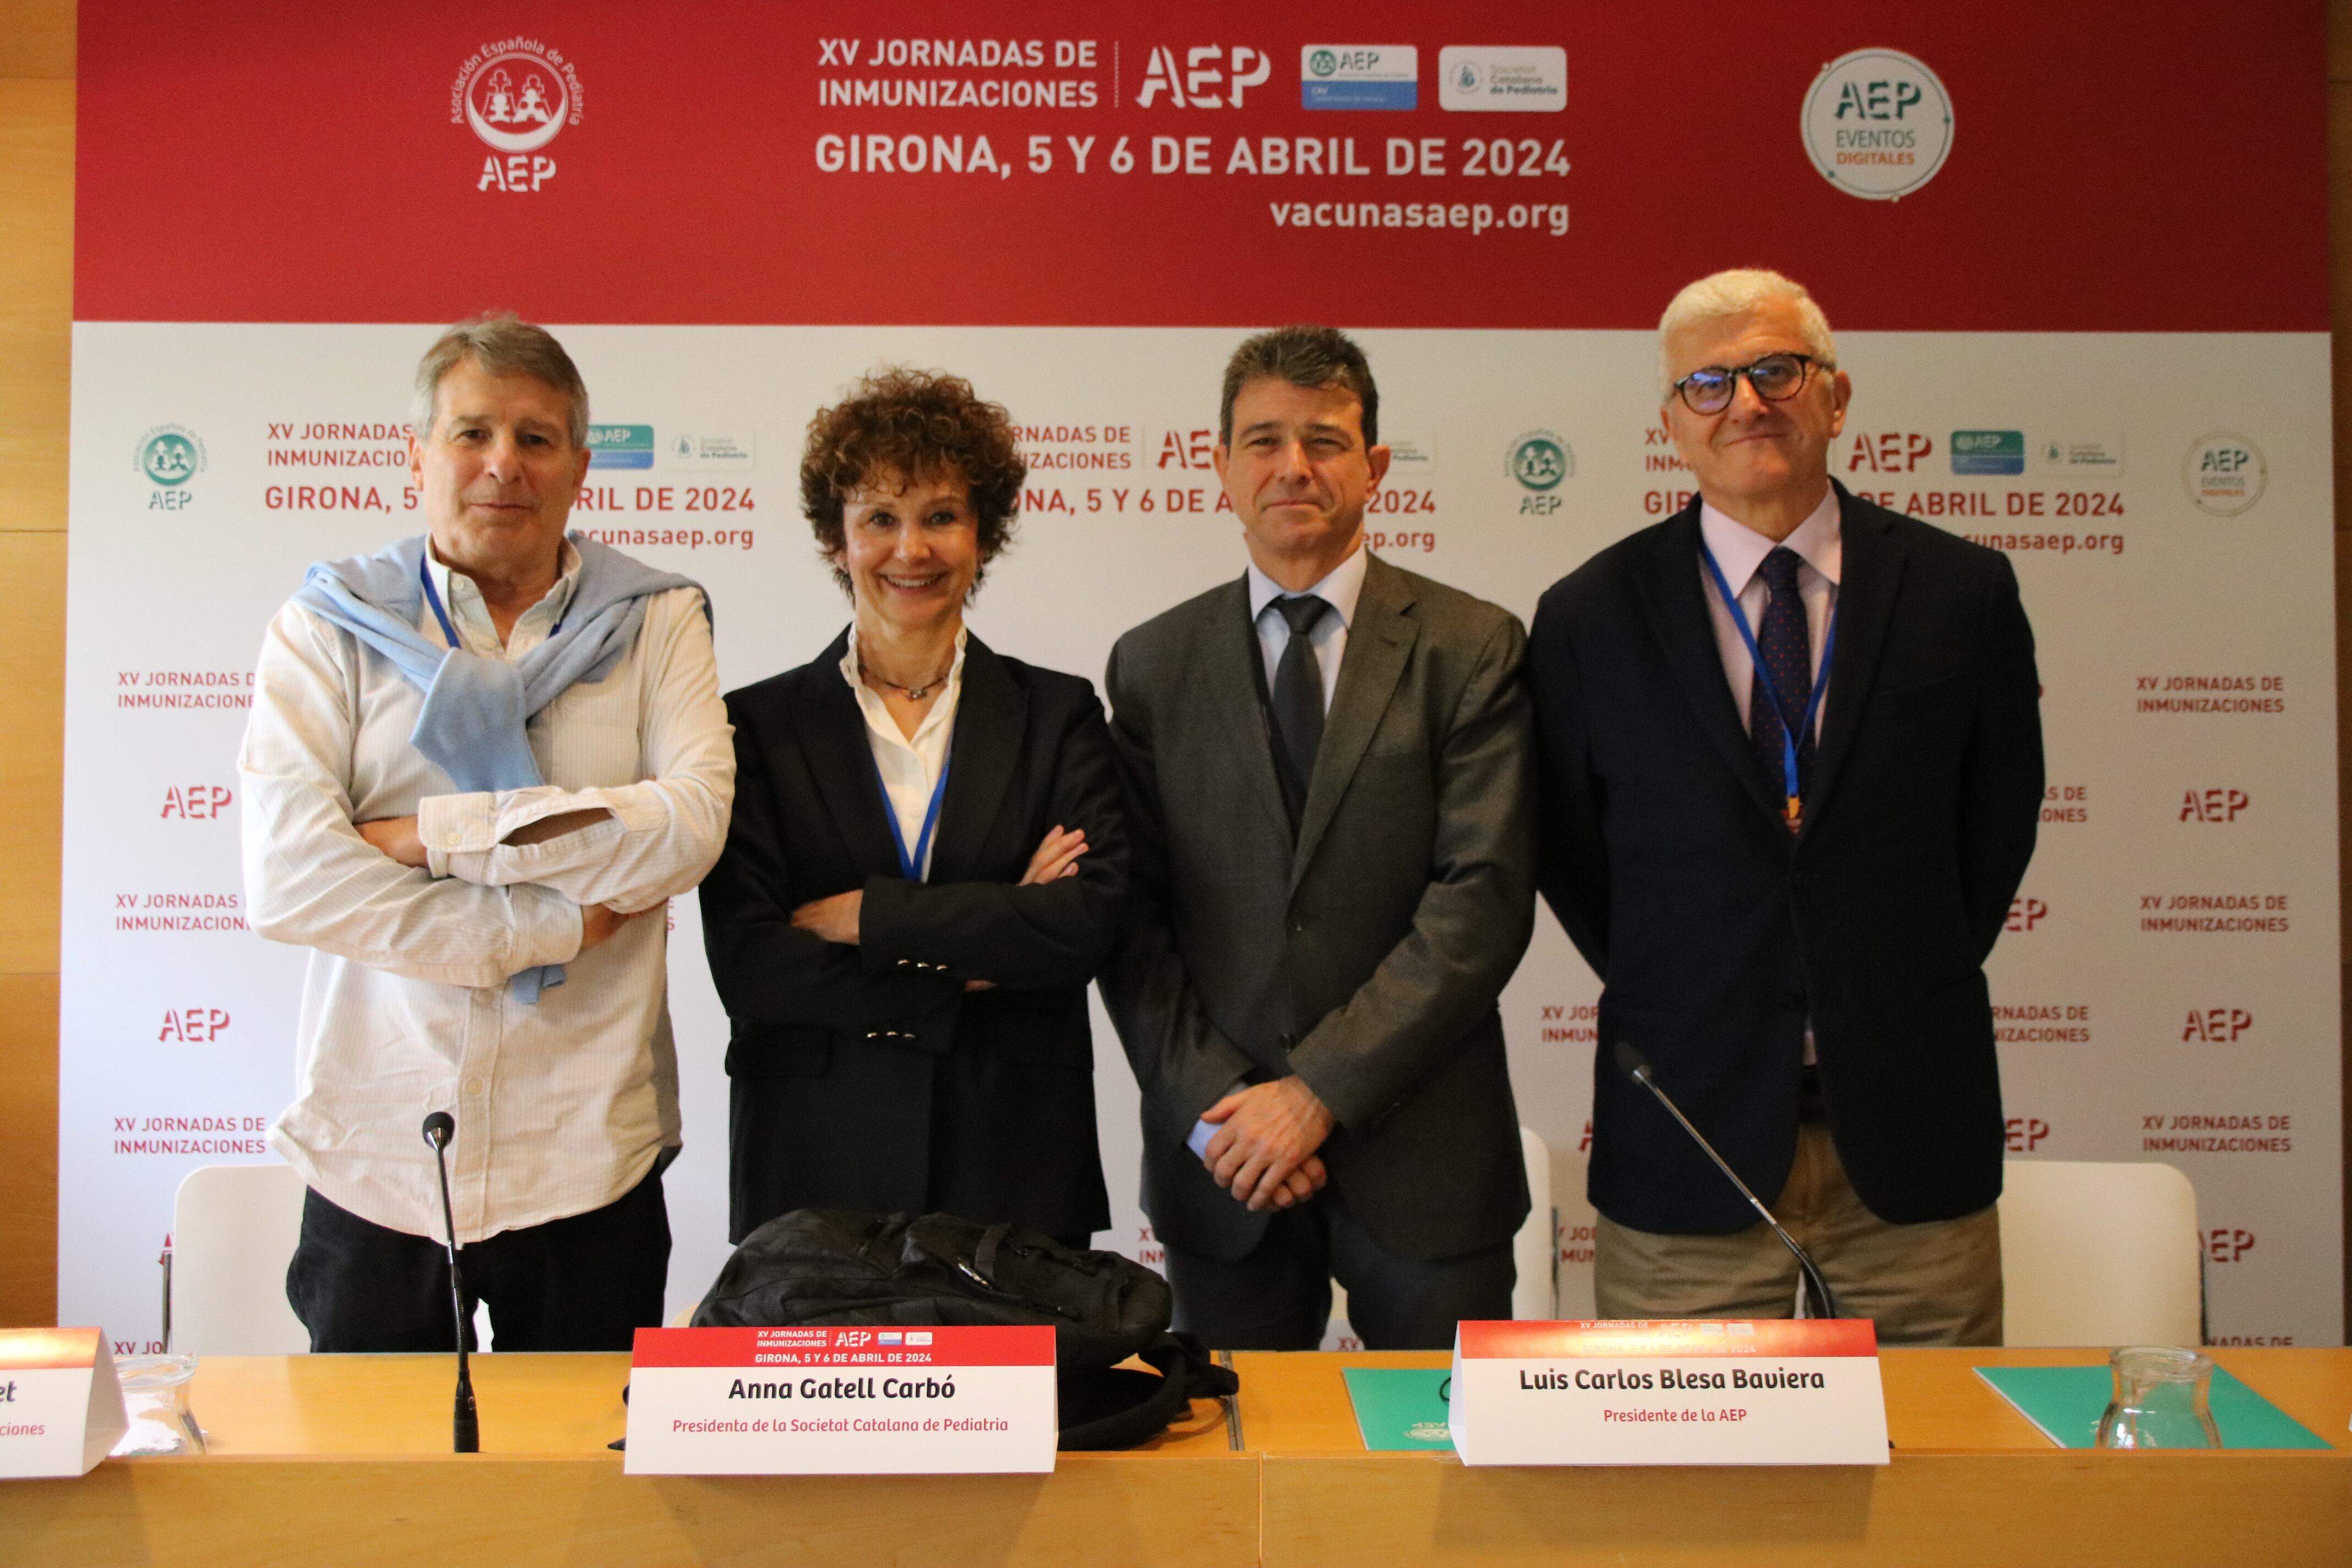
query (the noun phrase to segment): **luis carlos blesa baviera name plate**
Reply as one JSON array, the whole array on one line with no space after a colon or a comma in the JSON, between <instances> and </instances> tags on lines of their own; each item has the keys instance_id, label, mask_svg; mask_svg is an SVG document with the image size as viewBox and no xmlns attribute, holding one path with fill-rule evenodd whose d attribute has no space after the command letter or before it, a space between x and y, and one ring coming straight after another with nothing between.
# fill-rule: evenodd
<instances>
[{"instance_id":1,"label":"luis carlos blesa baviera name plate","mask_svg":"<svg viewBox=\"0 0 2352 1568\"><path fill-rule=\"evenodd\" d=\"M1456 1450L1468 1465L1885 1464L1889 1455L1874 1325L1868 1320L1811 1321L1465 1321L1458 1326L1448 1417Z\"/></svg>"}]
</instances>

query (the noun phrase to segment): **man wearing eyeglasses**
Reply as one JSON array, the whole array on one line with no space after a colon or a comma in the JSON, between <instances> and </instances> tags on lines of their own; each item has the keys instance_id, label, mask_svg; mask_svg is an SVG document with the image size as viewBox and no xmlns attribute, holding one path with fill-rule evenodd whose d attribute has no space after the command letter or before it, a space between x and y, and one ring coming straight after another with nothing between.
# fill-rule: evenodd
<instances>
[{"instance_id":1,"label":"man wearing eyeglasses","mask_svg":"<svg viewBox=\"0 0 2352 1568\"><path fill-rule=\"evenodd\" d=\"M1883 1343L1986 1344L2002 1337L1998 1199L2005 1135L1984 970L2032 850L2043 780L2033 638L2006 557L1853 496L1830 479L1829 458L1853 393L1823 313L1802 288L1773 272L1738 270L1701 279L1675 298L1660 323L1662 417L1698 488L1683 511L1603 551L1544 595L1532 627L1528 670L1539 731L1540 889L1602 984L1589 1192L1599 1211L1594 1287L1603 1318L1786 1317L1797 1294L1797 1262L1648 1092L1616 1071L1612 1048L1622 1039L1648 1056L1657 1082L1816 1258L1848 1315L1874 1318Z\"/></svg>"}]
</instances>

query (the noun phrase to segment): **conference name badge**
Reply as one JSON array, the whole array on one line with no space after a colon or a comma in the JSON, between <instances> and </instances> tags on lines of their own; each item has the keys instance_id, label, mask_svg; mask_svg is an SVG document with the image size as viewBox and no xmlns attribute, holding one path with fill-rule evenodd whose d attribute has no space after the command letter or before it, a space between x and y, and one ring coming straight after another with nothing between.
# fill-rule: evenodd
<instances>
[{"instance_id":1,"label":"conference name badge","mask_svg":"<svg viewBox=\"0 0 2352 1568\"><path fill-rule=\"evenodd\" d=\"M0 1330L0 1479L79 1477L104 1458L128 1428L117 1373L100 1329Z\"/></svg>"},{"instance_id":2,"label":"conference name badge","mask_svg":"<svg viewBox=\"0 0 2352 1568\"><path fill-rule=\"evenodd\" d=\"M1057 1438L1055 1330L1049 1326L969 1326L894 1329L863 1327L638 1329L632 1359L625 1470L632 1474L779 1474L1037 1473L1054 1470Z\"/></svg>"},{"instance_id":3,"label":"conference name badge","mask_svg":"<svg viewBox=\"0 0 2352 1568\"><path fill-rule=\"evenodd\" d=\"M1650 1321L1465 1321L1457 1327L1448 1418L1455 1448L1466 1465L1880 1465L1889 1460L1874 1325L1868 1320Z\"/></svg>"}]
</instances>

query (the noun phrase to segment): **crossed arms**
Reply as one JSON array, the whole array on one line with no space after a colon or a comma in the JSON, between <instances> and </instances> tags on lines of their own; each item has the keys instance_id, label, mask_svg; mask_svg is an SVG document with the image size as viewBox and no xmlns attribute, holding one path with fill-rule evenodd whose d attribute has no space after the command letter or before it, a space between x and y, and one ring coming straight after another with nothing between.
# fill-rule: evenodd
<instances>
[{"instance_id":1,"label":"crossed arms","mask_svg":"<svg viewBox=\"0 0 2352 1568\"><path fill-rule=\"evenodd\" d=\"M646 695L635 719L641 782L573 791L555 786L425 796L414 802L368 796L359 757L365 747L359 652L352 639L297 605L282 609L265 637L239 766L245 790L244 858L253 928L271 939L312 947L414 979L466 986L497 985L521 969L567 962L699 880L719 851L732 796L734 763L707 621L694 594L672 591L650 604L637 647ZM414 804L413 818L387 808Z\"/></svg>"}]
</instances>

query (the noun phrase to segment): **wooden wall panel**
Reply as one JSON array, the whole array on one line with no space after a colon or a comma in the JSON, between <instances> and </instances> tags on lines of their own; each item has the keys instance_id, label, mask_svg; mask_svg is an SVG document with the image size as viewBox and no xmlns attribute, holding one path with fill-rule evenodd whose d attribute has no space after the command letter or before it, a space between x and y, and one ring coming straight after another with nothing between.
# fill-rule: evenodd
<instances>
[{"instance_id":1,"label":"wooden wall panel","mask_svg":"<svg viewBox=\"0 0 2352 1568\"><path fill-rule=\"evenodd\" d=\"M0 0L0 79L27 79L71 81L76 72L76 11L71 0Z\"/></svg>"},{"instance_id":2,"label":"wooden wall panel","mask_svg":"<svg viewBox=\"0 0 2352 1568\"><path fill-rule=\"evenodd\" d=\"M57 975L53 973L0 976L0 1126L28 1131L22 1137L12 1131L0 1147L0 1326L39 1326L55 1320L57 1149Z\"/></svg>"},{"instance_id":3,"label":"wooden wall panel","mask_svg":"<svg viewBox=\"0 0 2352 1568\"><path fill-rule=\"evenodd\" d=\"M0 974L54 973L58 968L59 826L61 811L62 693L64 672L66 535L61 531L0 531Z\"/></svg>"},{"instance_id":4,"label":"wooden wall panel","mask_svg":"<svg viewBox=\"0 0 2352 1568\"><path fill-rule=\"evenodd\" d=\"M0 0L0 602L11 606L0 626L0 1326L55 1321L58 931L71 286L76 11L71 0Z\"/></svg>"},{"instance_id":5,"label":"wooden wall panel","mask_svg":"<svg viewBox=\"0 0 2352 1568\"><path fill-rule=\"evenodd\" d=\"M0 531L65 530L71 272L74 85L69 81L0 79Z\"/></svg>"}]
</instances>

